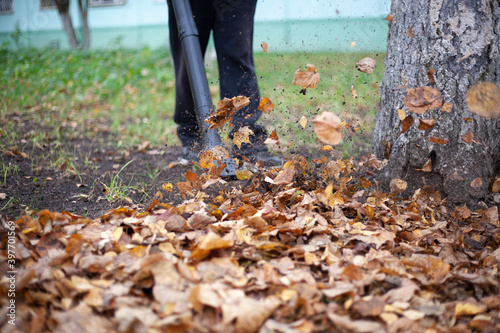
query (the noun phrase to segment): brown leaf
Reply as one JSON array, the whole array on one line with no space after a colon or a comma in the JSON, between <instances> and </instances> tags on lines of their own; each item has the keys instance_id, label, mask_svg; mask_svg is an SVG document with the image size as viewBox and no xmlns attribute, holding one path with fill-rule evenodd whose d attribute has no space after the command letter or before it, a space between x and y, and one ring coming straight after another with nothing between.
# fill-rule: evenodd
<instances>
[{"instance_id":1,"label":"brown leaf","mask_svg":"<svg viewBox=\"0 0 500 333\"><path fill-rule=\"evenodd\" d=\"M453 108L453 104L451 103L444 103L442 107L442 112L448 113L452 113L451 112Z\"/></svg>"},{"instance_id":2,"label":"brown leaf","mask_svg":"<svg viewBox=\"0 0 500 333\"><path fill-rule=\"evenodd\" d=\"M367 301L360 300L352 305L352 310L357 313L363 317L374 317L378 316L382 313L384 309L385 303L380 297L374 297Z\"/></svg>"},{"instance_id":3,"label":"brown leaf","mask_svg":"<svg viewBox=\"0 0 500 333\"><path fill-rule=\"evenodd\" d=\"M435 137L431 137L433 136L429 137L429 141L437 144L446 144L448 141L441 138Z\"/></svg>"},{"instance_id":4,"label":"brown leaf","mask_svg":"<svg viewBox=\"0 0 500 333\"><path fill-rule=\"evenodd\" d=\"M402 124L401 134L402 134L406 133L409 129L414 123L414 120L412 116L410 115L409 115L402 121L401 125Z\"/></svg>"},{"instance_id":5,"label":"brown leaf","mask_svg":"<svg viewBox=\"0 0 500 333\"><path fill-rule=\"evenodd\" d=\"M376 61L373 59L369 57L366 57L356 63L356 67L358 70L368 74L372 73L376 65Z\"/></svg>"},{"instance_id":6,"label":"brown leaf","mask_svg":"<svg viewBox=\"0 0 500 333\"><path fill-rule=\"evenodd\" d=\"M407 89L407 94L404 100L404 104L409 111L419 114L423 114L429 109L440 108L443 103L441 92L436 89L429 87L425 86L414 89Z\"/></svg>"},{"instance_id":7,"label":"brown leaf","mask_svg":"<svg viewBox=\"0 0 500 333\"><path fill-rule=\"evenodd\" d=\"M250 101L248 97L242 96L237 96L230 99L226 98L218 102L217 109L208 117L210 118L203 120L210 125L210 129L222 128L225 122L231 121L233 113L248 105L249 105Z\"/></svg>"},{"instance_id":8,"label":"brown leaf","mask_svg":"<svg viewBox=\"0 0 500 333\"><path fill-rule=\"evenodd\" d=\"M406 112L404 110L400 109L398 109L398 117L402 122L406 117Z\"/></svg>"},{"instance_id":9,"label":"brown leaf","mask_svg":"<svg viewBox=\"0 0 500 333\"><path fill-rule=\"evenodd\" d=\"M313 119L314 131L319 140L326 144L337 145L341 142L342 138L342 133L340 132L341 126L341 121L339 117L331 112L325 111L320 115Z\"/></svg>"},{"instance_id":10,"label":"brown leaf","mask_svg":"<svg viewBox=\"0 0 500 333\"><path fill-rule=\"evenodd\" d=\"M499 193L500 191L500 177L497 177L494 181L492 185L492 190L490 190L494 193Z\"/></svg>"},{"instance_id":11,"label":"brown leaf","mask_svg":"<svg viewBox=\"0 0 500 333\"><path fill-rule=\"evenodd\" d=\"M431 172L432 170L432 161L433 160L429 159L427 161L422 168L423 169L417 169L415 170L426 172Z\"/></svg>"},{"instance_id":12,"label":"brown leaf","mask_svg":"<svg viewBox=\"0 0 500 333\"><path fill-rule=\"evenodd\" d=\"M480 188L483 184L483 183L481 178L477 178L473 180L470 185L473 188L477 188L475 189Z\"/></svg>"},{"instance_id":13,"label":"brown leaf","mask_svg":"<svg viewBox=\"0 0 500 333\"><path fill-rule=\"evenodd\" d=\"M409 26L407 32L408 36L411 38L415 38L415 30Z\"/></svg>"},{"instance_id":14,"label":"brown leaf","mask_svg":"<svg viewBox=\"0 0 500 333\"><path fill-rule=\"evenodd\" d=\"M261 42L261 47L264 53L267 53L268 51L268 44L264 41Z\"/></svg>"},{"instance_id":15,"label":"brown leaf","mask_svg":"<svg viewBox=\"0 0 500 333\"><path fill-rule=\"evenodd\" d=\"M218 235L210 231L207 235L202 237L199 242L192 251L190 258L197 260L201 260L208 256L212 250L217 249L222 249L231 247L232 243L222 238Z\"/></svg>"},{"instance_id":16,"label":"brown leaf","mask_svg":"<svg viewBox=\"0 0 500 333\"><path fill-rule=\"evenodd\" d=\"M486 305L477 303L475 302L461 301L456 304L455 309L455 315L458 316L464 316L476 315L485 312L487 309Z\"/></svg>"},{"instance_id":17,"label":"brown leaf","mask_svg":"<svg viewBox=\"0 0 500 333\"><path fill-rule=\"evenodd\" d=\"M149 141L145 141L140 144L139 145L137 149L140 152L145 152L150 145L150 142Z\"/></svg>"},{"instance_id":18,"label":"brown leaf","mask_svg":"<svg viewBox=\"0 0 500 333\"><path fill-rule=\"evenodd\" d=\"M407 182L403 180L399 179L396 178L391 180L389 185L390 187L391 193L395 194L399 194L405 191L407 187Z\"/></svg>"},{"instance_id":19,"label":"brown leaf","mask_svg":"<svg viewBox=\"0 0 500 333\"><path fill-rule=\"evenodd\" d=\"M291 183L296 173L295 169L288 168L286 169L281 170L275 178L273 184L278 185L287 185Z\"/></svg>"},{"instance_id":20,"label":"brown leaf","mask_svg":"<svg viewBox=\"0 0 500 333\"><path fill-rule=\"evenodd\" d=\"M462 140L467 143L469 143L473 141L474 137L473 133L472 132L468 132L463 135L462 136Z\"/></svg>"},{"instance_id":21,"label":"brown leaf","mask_svg":"<svg viewBox=\"0 0 500 333\"><path fill-rule=\"evenodd\" d=\"M392 22L394 18L394 15L391 13L390 13L386 16L385 20L386 20L390 22Z\"/></svg>"},{"instance_id":22,"label":"brown leaf","mask_svg":"<svg viewBox=\"0 0 500 333\"><path fill-rule=\"evenodd\" d=\"M430 119L419 119L419 124L418 129L424 131L426 131L432 128L438 122L434 119L432 118Z\"/></svg>"},{"instance_id":23,"label":"brown leaf","mask_svg":"<svg viewBox=\"0 0 500 333\"><path fill-rule=\"evenodd\" d=\"M494 118L498 119L500 115L500 89L495 83L489 82L482 82L475 85L470 88L467 94L466 100L469 108L471 112L483 117L488 118Z\"/></svg>"},{"instance_id":24,"label":"brown leaf","mask_svg":"<svg viewBox=\"0 0 500 333\"><path fill-rule=\"evenodd\" d=\"M351 87L351 93L352 99L356 99L358 96L358 94L356 90L353 86L352 84Z\"/></svg>"},{"instance_id":25,"label":"brown leaf","mask_svg":"<svg viewBox=\"0 0 500 333\"><path fill-rule=\"evenodd\" d=\"M434 75L434 69L429 69L427 74L428 76L428 78L431 84L434 84L435 82L434 77L433 73Z\"/></svg>"},{"instance_id":26,"label":"brown leaf","mask_svg":"<svg viewBox=\"0 0 500 333\"><path fill-rule=\"evenodd\" d=\"M314 65L308 64L305 66L307 67L307 71L303 71L299 69L296 70L295 73L292 84L295 85L299 86L304 89L309 88L315 88L315 86L319 83L320 79L320 74L316 72L316 69Z\"/></svg>"}]
</instances>

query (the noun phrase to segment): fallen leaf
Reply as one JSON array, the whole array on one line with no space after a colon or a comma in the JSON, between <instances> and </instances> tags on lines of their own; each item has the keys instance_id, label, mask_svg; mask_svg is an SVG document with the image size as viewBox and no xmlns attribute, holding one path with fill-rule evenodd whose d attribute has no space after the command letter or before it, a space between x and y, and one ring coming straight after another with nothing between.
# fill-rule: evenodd
<instances>
[{"instance_id":1,"label":"fallen leaf","mask_svg":"<svg viewBox=\"0 0 500 333\"><path fill-rule=\"evenodd\" d=\"M468 92L466 98L467 104L471 112L483 117L488 118L494 118L498 119L500 115L500 89L495 83L489 82L481 82L471 87Z\"/></svg>"},{"instance_id":2,"label":"fallen leaf","mask_svg":"<svg viewBox=\"0 0 500 333\"><path fill-rule=\"evenodd\" d=\"M5 200L7 196L6 197L6 193L0 193L0 198L1 200Z\"/></svg>"},{"instance_id":3,"label":"fallen leaf","mask_svg":"<svg viewBox=\"0 0 500 333\"><path fill-rule=\"evenodd\" d=\"M337 145L341 142L342 138L342 133L340 132L341 126L341 121L339 117L331 112L325 111L320 115L313 119L313 123L314 131L319 140L326 144Z\"/></svg>"},{"instance_id":4,"label":"fallen leaf","mask_svg":"<svg viewBox=\"0 0 500 333\"><path fill-rule=\"evenodd\" d=\"M294 175L295 177L296 172L294 169L288 168L280 171L273 181L273 184L278 185L285 185L290 184L293 180Z\"/></svg>"},{"instance_id":5,"label":"fallen leaf","mask_svg":"<svg viewBox=\"0 0 500 333\"><path fill-rule=\"evenodd\" d=\"M492 190L490 190L494 193L499 193L500 191L500 177L497 177L494 181L492 185Z\"/></svg>"},{"instance_id":6,"label":"fallen leaf","mask_svg":"<svg viewBox=\"0 0 500 333\"><path fill-rule=\"evenodd\" d=\"M306 126L307 122L307 118L304 116L303 115L299 121L299 123L304 129Z\"/></svg>"},{"instance_id":7,"label":"fallen leaf","mask_svg":"<svg viewBox=\"0 0 500 333\"><path fill-rule=\"evenodd\" d=\"M462 140L467 143L469 143L473 141L474 137L473 133L472 132L468 132L463 135L462 136Z\"/></svg>"},{"instance_id":8,"label":"fallen leaf","mask_svg":"<svg viewBox=\"0 0 500 333\"><path fill-rule=\"evenodd\" d=\"M258 109L264 112L265 113L269 113L273 111L275 106L270 100L268 97L264 97L260 99L260 100Z\"/></svg>"},{"instance_id":9,"label":"fallen leaf","mask_svg":"<svg viewBox=\"0 0 500 333\"><path fill-rule=\"evenodd\" d=\"M448 141L441 138L435 137L431 137L433 136L429 137L429 141L437 144L446 144Z\"/></svg>"},{"instance_id":10,"label":"fallen leaf","mask_svg":"<svg viewBox=\"0 0 500 333\"><path fill-rule=\"evenodd\" d=\"M408 111L419 114L423 114L429 109L440 108L443 103L441 92L436 89L429 87L425 86L414 89L407 89L407 94L404 100L404 104L408 110Z\"/></svg>"},{"instance_id":11,"label":"fallen leaf","mask_svg":"<svg viewBox=\"0 0 500 333\"><path fill-rule=\"evenodd\" d=\"M418 129L424 131L426 131L432 128L438 122L434 119L432 118L430 119L419 119L419 124Z\"/></svg>"},{"instance_id":12,"label":"fallen leaf","mask_svg":"<svg viewBox=\"0 0 500 333\"><path fill-rule=\"evenodd\" d=\"M299 69L296 70L295 73L292 84L295 85L299 86L304 89L311 88L315 88L318 83L319 83L320 79L320 74L316 72L316 68L314 65L308 64L306 65L307 69L305 72Z\"/></svg>"},{"instance_id":13,"label":"fallen leaf","mask_svg":"<svg viewBox=\"0 0 500 333\"><path fill-rule=\"evenodd\" d=\"M150 145L150 142L149 141L145 141L143 142L138 146L137 150L140 152L145 152Z\"/></svg>"},{"instance_id":14,"label":"fallen leaf","mask_svg":"<svg viewBox=\"0 0 500 333\"><path fill-rule=\"evenodd\" d=\"M173 185L170 183L165 183L162 185L162 189L166 191L171 193L173 190Z\"/></svg>"},{"instance_id":15,"label":"fallen leaf","mask_svg":"<svg viewBox=\"0 0 500 333\"><path fill-rule=\"evenodd\" d=\"M264 41L261 42L261 47L264 53L267 53L268 51L268 44Z\"/></svg>"},{"instance_id":16,"label":"fallen leaf","mask_svg":"<svg viewBox=\"0 0 500 333\"><path fill-rule=\"evenodd\" d=\"M376 61L372 58L368 57L366 57L361 60L357 62L356 63L356 67L359 71L370 74L371 73L372 73L376 65Z\"/></svg>"},{"instance_id":17,"label":"fallen leaf","mask_svg":"<svg viewBox=\"0 0 500 333\"><path fill-rule=\"evenodd\" d=\"M202 237L197 245L195 245L190 257L195 260L201 260L209 255L212 250L219 249L223 249L228 248L232 246L232 242L229 241L222 238L214 232L209 232L207 235Z\"/></svg>"},{"instance_id":18,"label":"fallen leaf","mask_svg":"<svg viewBox=\"0 0 500 333\"><path fill-rule=\"evenodd\" d=\"M482 304L475 303L464 301L466 302L458 302L455 307L455 315L457 316L461 316L466 315L464 316L476 315L485 312L487 309L486 305Z\"/></svg>"},{"instance_id":19,"label":"fallen leaf","mask_svg":"<svg viewBox=\"0 0 500 333\"><path fill-rule=\"evenodd\" d=\"M237 96L230 99L229 98L225 98L219 101L216 109L207 119L203 120L210 125L209 129L215 129L222 128L225 122L231 121L233 113L248 105L249 105L250 101L248 97L242 96Z\"/></svg>"}]
</instances>

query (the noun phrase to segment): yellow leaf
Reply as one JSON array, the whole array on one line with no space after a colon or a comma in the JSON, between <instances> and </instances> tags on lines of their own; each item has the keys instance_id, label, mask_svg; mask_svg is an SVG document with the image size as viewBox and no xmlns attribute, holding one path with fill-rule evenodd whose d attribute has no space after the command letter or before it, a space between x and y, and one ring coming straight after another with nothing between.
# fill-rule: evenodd
<instances>
[{"instance_id":1,"label":"yellow leaf","mask_svg":"<svg viewBox=\"0 0 500 333\"><path fill-rule=\"evenodd\" d=\"M455 315L458 316L467 315L465 316L474 315L485 312L487 309L486 305L482 304L476 304L468 302L460 302L456 304L455 311Z\"/></svg>"},{"instance_id":2,"label":"yellow leaf","mask_svg":"<svg viewBox=\"0 0 500 333\"><path fill-rule=\"evenodd\" d=\"M351 47L352 48L356 46L356 42L354 41L350 43L352 44L350 45Z\"/></svg>"},{"instance_id":3,"label":"yellow leaf","mask_svg":"<svg viewBox=\"0 0 500 333\"><path fill-rule=\"evenodd\" d=\"M306 127L307 123L307 118L303 116L302 117L299 121L299 124L304 128Z\"/></svg>"},{"instance_id":4,"label":"yellow leaf","mask_svg":"<svg viewBox=\"0 0 500 333\"><path fill-rule=\"evenodd\" d=\"M241 149L241 144L244 143L249 143L250 145L250 141L249 136L255 133L247 126L246 126L239 129L238 132L234 133L233 140L233 144L234 144L239 148L237 149Z\"/></svg>"},{"instance_id":5,"label":"yellow leaf","mask_svg":"<svg viewBox=\"0 0 500 333\"><path fill-rule=\"evenodd\" d=\"M273 111L275 106L270 100L268 97L264 97L260 99L260 100L258 109L264 112L265 113L269 113Z\"/></svg>"},{"instance_id":6,"label":"yellow leaf","mask_svg":"<svg viewBox=\"0 0 500 333\"><path fill-rule=\"evenodd\" d=\"M333 149L334 148L330 145L325 145L321 147L320 151L332 151Z\"/></svg>"},{"instance_id":7,"label":"yellow leaf","mask_svg":"<svg viewBox=\"0 0 500 333\"><path fill-rule=\"evenodd\" d=\"M264 53L267 53L268 51L268 44L264 41L261 42L261 46L262 48Z\"/></svg>"},{"instance_id":8,"label":"yellow leaf","mask_svg":"<svg viewBox=\"0 0 500 333\"><path fill-rule=\"evenodd\" d=\"M162 189L166 191L171 193L173 190L173 185L170 183L165 183L162 185Z\"/></svg>"},{"instance_id":9,"label":"yellow leaf","mask_svg":"<svg viewBox=\"0 0 500 333\"><path fill-rule=\"evenodd\" d=\"M249 170L236 170L235 173L238 180L246 180L250 179L253 175L253 173Z\"/></svg>"},{"instance_id":10,"label":"yellow leaf","mask_svg":"<svg viewBox=\"0 0 500 333\"><path fill-rule=\"evenodd\" d=\"M403 110L402 109L398 109L398 116L401 121L403 121L406 117L406 112Z\"/></svg>"}]
</instances>

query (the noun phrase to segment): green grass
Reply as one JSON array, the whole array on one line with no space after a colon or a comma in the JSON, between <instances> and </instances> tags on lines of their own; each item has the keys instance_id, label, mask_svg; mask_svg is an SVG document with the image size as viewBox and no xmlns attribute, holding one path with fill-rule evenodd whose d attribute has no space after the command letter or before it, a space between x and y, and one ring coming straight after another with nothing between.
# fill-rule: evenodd
<instances>
[{"instance_id":1,"label":"green grass","mask_svg":"<svg viewBox=\"0 0 500 333\"><path fill-rule=\"evenodd\" d=\"M152 146L180 145L175 133L175 125L172 119L174 103L174 74L168 50L163 49L70 51L70 50L27 49L14 52L0 50L0 148L3 152L23 138L37 145L48 139L63 142L66 136L95 135L104 132L108 134L108 140L118 147L131 147L148 140ZM341 147L346 152L355 153L358 148L366 144L373 128L373 121L378 105L379 94L378 87L383 71L383 54L322 54L301 52L292 54L260 53L255 56L261 95L269 97L276 106L275 111L262 117L261 121L270 131L276 130L283 146L295 146L308 145L319 148L322 144L317 143L312 128L312 118L327 109L360 129L354 134L347 131ZM291 84L296 68L305 69L307 63L314 64L321 76L321 80L315 89L308 89L306 96L299 94L300 88ZM355 69L355 62L365 56L371 56L377 60L377 68L373 74L361 73ZM38 126L27 133L13 121L19 115L32 120ZM209 81L216 85L217 79L216 66L210 66ZM297 123L303 115L309 120L305 130ZM357 90L358 98L353 100L351 96L351 85ZM214 96L214 104L219 99Z\"/></svg>"}]
</instances>

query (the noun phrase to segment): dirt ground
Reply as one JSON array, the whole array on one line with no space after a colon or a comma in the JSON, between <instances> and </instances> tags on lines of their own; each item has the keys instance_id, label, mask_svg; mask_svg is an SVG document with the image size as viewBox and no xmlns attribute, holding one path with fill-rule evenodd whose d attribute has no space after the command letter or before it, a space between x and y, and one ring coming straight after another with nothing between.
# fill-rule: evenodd
<instances>
[{"instance_id":1,"label":"dirt ground","mask_svg":"<svg viewBox=\"0 0 500 333\"><path fill-rule=\"evenodd\" d=\"M55 212L65 211L90 218L99 217L111 209L121 206L130 206L140 210L145 208L156 199L172 205L177 205L185 201L175 184L186 180L185 175L188 170L199 172L195 163L179 163L182 151L181 147L148 147L139 151L138 147L126 148L118 148L110 144L112 134L103 132L99 132L92 134L79 134L75 137L68 131L63 133L63 144L47 136L44 141L35 143L27 138L33 130L42 131L29 119L16 120L23 125L19 142L9 150L0 154L0 163L10 168L0 183L0 213L13 220L25 214L29 215L45 209ZM309 147L301 147L294 151L289 152L303 155L310 159L332 154L332 152L318 152L312 157ZM228 183L224 185L227 190L233 187L244 186L245 181L234 179L228 179ZM162 184L173 184L171 193L162 188ZM209 191L215 194L221 189L213 185ZM43 131L50 132L50 128Z\"/></svg>"}]
</instances>

